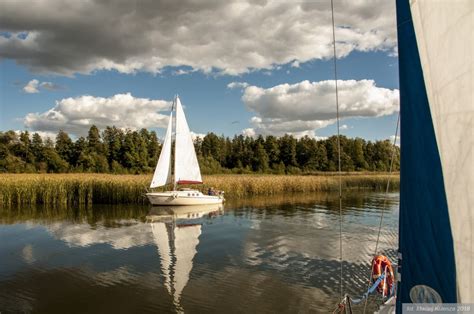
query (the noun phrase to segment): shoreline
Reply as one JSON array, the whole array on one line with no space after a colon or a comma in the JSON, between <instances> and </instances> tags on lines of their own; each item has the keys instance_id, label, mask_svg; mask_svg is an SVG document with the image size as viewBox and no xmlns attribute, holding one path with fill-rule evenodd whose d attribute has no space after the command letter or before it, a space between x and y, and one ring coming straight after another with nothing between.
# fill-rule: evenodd
<instances>
[{"instance_id":1,"label":"shoreline","mask_svg":"<svg viewBox=\"0 0 474 314\"><path fill-rule=\"evenodd\" d=\"M148 202L144 194L147 191L152 174L140 175L128 175L70 173L66 174L0 174L0 206L4 207L42 204L52 206L104 204L147 204ZM299 193L322 192L338 191L339 185L339 174L331 172L308 175L235 174L203 175L204 184L189 187L205 190L209 187L225 191L226 199L236 199L248 196L266 196ZM385 191L388 179L390 179L390 190L395 191L399 189L399 174L357 172L353 173L343 173L341 179L343 190L362 190Z\"/></svg>"}]
</instances>

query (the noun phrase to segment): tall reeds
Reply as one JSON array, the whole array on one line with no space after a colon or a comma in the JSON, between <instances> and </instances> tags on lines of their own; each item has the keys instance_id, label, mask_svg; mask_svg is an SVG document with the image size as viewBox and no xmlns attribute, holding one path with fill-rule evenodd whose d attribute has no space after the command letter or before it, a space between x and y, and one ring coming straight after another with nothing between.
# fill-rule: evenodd
<instances>
[{"instance_id":1,"label":"tall reeds","mask_svg":"<svg viewBox=\"0 0 474 314\"><path fill-rule=\"evenodd\" d=\"M99 174L0 174L0 206L7 207L14 205L26 205L41 204L56 206L76 204L80 205L101 204L147 204L145 195L152 175L121 175ZM232 175L212 175L203 177L205 184L194 187L205 190L209 187L225 191L226 198L237 198L254 195L275 195L285 193L328 191L338 190L338 178L332 174L314 175ZM358 174L351 173L343 175L343 189L357 189L380 190L384 189L390 177L386 174ZM393 189L399 189L399 178L394 174L391 178L391 185Z\"/></svg>"}]
</instances>

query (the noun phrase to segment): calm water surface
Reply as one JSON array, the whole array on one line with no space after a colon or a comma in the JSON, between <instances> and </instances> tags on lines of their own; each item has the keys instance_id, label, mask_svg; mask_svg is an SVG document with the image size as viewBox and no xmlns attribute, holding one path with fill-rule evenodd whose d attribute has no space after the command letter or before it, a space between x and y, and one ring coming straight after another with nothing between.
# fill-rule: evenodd
<instances>
[{"instance_id":1,"label":"calm water surface","mask_svg":"<svg viewBox=\"0 0 474 314\"><path fill-rule=\"evenodd\" d=\"M90 208L72 208L54 209L40 208L0 209L0 312L91 313L183 312L188 313L331 313L339 299L339 216L337 195L325 193L301 196L254 198L227 202L224 207L168 208L153 208L145 206L94 206ZM365 291L370 270L370 257L373 253L384 195L380 193L359 192L345 195L343 207L343 277L344 292L357 297ZM393 260L397 245L398 193L389 194L379 248ZM369 302L370 309L374 310L381 299L374 297Z\"/></svg>"}]
</instances>

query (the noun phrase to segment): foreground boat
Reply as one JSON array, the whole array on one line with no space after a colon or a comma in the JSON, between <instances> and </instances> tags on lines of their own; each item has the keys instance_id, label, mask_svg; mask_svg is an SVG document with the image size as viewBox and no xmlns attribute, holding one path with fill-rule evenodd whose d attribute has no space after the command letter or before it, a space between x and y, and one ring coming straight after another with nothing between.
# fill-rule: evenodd
<instances>
[{"instance_id":1,"label":"foreground boat","mask_svg":"<svg viewBox=\"0 0 474 314\"><path fill-rule=\"evenodd\" d=\"M408 311L429 312L471 312L474 299L474 255L473 228L474 224L473 205L474 161L473 157L474 131L473 68L474 64L472 38L474 27L474 0L445 1L415 0L396 0L400 91L401 150L398 270L396 289L382 297L388 299L381 308L379 313L405 313L409 303L424 304L421 311L417 308ZM362 298L355 300L346 296L337 309L339 313L352 313L351 305L365 301L366 306L368 295L373 291L371 286ZM459 305L447 307L445 311L439 306L430 306L426 303L446 303Z\"/></svg>"},{"instance_id":2,"label":"foreground boat","mask_svg":"<svg viewBox=\"0 0 474 314\"><path fill-rule=\"evenodd\" d=\"M474 218L472 208L474 201L472 192L474 172L473 147L474 143L473 68L474 61L472 40L474 15L474 2L469 0L447 1L419 1L397 0L399 70L400 74L401 138L401 168L399 256L400 276L397 294L397 313L402 313L402 303L421 303L425 302L442 303L474 303L474 251L473 232Z\"/></svg>"},{"instance_id":3,"label":"foreground boat","mask_svg":"<svg viewBox=\"0 0 474 314\"><path fill-rule=\"evenodd\" d=\"M219 204L223 202L224 199L222 191L218 193L210 190L207 196L198 190L184 188L178 189L178 184L202 184L202 179L191 135L179 97L176 97L170 114L168 126L160 156L153 177L150 188L154 188L167 185L173 185L173 190L162 192L150 192L145 194L152 205L171 205L175 206L190 205ZM172 158L173 110L177 111L176 112L175 126L174 174L171 173Z\"/></svg>"}]
</instances>

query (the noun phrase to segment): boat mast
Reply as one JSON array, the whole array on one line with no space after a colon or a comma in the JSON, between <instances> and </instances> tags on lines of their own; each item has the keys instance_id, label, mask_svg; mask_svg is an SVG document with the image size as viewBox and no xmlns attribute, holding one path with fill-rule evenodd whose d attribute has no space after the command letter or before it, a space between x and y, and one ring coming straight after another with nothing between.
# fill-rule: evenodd
<instances>
[{"instance_id":1,"label":"boat mast","mask_svg":"<svg viewBox=\"0 0 474 314\"><path fill-rule=\"evenodd\" d=\"M175 129L174 136L174 140L175 144L174 146L175 148L173 157L171 161L172 165L176 166L175 160L176 158L176 152L177 148L176 141L176 119L174 125L172 125L172 131L174 127L174 131ZM177 183L175 175L177 169L173 168L173 191L176 191L177 187ZM176 111L176 104L178 95L176 94L173 101L172 110Z\"/></svg>"}]
</instances>

